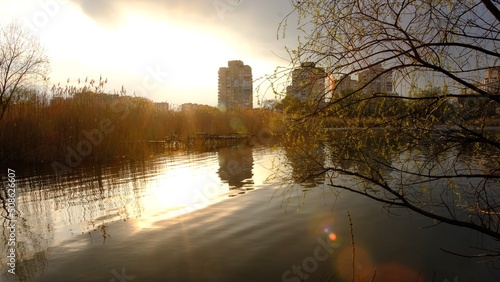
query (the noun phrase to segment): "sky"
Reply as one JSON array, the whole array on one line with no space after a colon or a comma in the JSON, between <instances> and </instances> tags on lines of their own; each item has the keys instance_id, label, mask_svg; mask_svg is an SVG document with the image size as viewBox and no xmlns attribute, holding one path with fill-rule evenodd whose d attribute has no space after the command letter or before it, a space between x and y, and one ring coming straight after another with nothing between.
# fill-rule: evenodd
<instances>
[{"instance_id":1,"label":"sky","mask_svg":"<svg viewBox=\"0 0 500 282\"><path fill-rule=\"evenodd\" d=\"M295 48L297 39L297 29L293 27L295 22L290 20L285 39L278 30L279 24L292 10L290 0L144 0L140 1L126 0L1 0L0 5L0 25L16 20L38 36L50 59L50 83L65 85L69 78L70 84L87 77L98 80L100 76L109 80L105 90L111 92L124 87L129 95L143 96L156 102L168 102L172 104L195 103L217 106L217 89L218 69L227 65L228 60L241 60L252 67L254 81L254 106L259 100L276 98L265 84L257 89L262 81L256 79L273 73L277 66L290 67L285 47Z\"/></svg>"}]
</instances>

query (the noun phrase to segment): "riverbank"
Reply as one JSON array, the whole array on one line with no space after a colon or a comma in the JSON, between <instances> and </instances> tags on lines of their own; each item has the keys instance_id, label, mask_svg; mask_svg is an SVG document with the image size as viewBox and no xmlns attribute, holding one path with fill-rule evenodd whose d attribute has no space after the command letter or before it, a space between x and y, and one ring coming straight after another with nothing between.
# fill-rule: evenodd
<instances>
[{"instance_id":1,"label":"riverbank","mask_svg":"<svg viewBox=\"0 0 500 282\"><path fill-rule=\"evenodd\" d=\"M146 160L159 151L157 147L151 146L151 142L163 142L167 140L183 140L201 134L229 135L234 134L260 136L272 135L278 127L278 118L275 112L262 109L237 108L232 111L221 111L217 108L204 105L195 105L183 108L170 108L166 103L155 103L145 98L86 92L68 94L66 98L56 97L49 101L36 95L35 100L21 101L10 106L0 124L0 167L6 167L15 165L22 166L33 164L42 164L54 166L56 171L67 171L85 163L105 163L119 159Z\"/></svg>"}]
</instances>

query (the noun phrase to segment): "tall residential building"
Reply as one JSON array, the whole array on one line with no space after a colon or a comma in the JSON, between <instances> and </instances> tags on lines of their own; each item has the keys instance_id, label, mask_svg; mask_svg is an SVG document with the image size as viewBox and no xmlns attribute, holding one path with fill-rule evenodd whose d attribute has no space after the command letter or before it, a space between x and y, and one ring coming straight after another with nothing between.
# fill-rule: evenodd
<instances>
[{"instance_id":1,"label":"tall residential building","mask_svg":"<svg viewBox=\"0 0 500 282\"><path fill-rule=\"evenodd\" d=\"M325 97L325 81L327 76L324 68L316 67L315 62L305 62L301 63L300 67L296 68L292 71L292 81L291 85L287 87L286 92L286 96L291 96L297 98L301 101L305 101L311 99L317 100L318 98L323 100Z\"/></svg>"},{"instance_id":2,"label":"tall residential building","mask_svg":"<svg viewBox=\"0 0 500 282\"><path fill-rule=\"evenodd\" d=\"M350 75L344 74L343 76L338 79L331 79L330 81L331 85L331 89L334 90L334 94L342 93L347 91L351 91L355 90L358 86L358 81L353 79L352 79Z\"/></svg>"},{"instance_id":3,"label":"tall residential building","mask_svg":"<svg viewBox=\"0 0 500 282\"><path fill-rule=\"evenodd\" d=\"M221 109L232 109L237 105L249 108L253 108L253 96L252 71L250 66L246 65L240 60L233 60L228 62L228 67L220 67L218 73L218 107Z\"/></svg>"},{"instance_id":4,"label":"tall residential building","mask_svg":"<svg viewBox=\"0 0 500 282\"><path fill-rule=\"evenodd\" d=\"M374 95L378 95L382 94L387 95L397 95L393 90L392 71L388 71L379 64L357 73L359 80L353 80L350 75L343 74L339 79L332 79L331 83L332 83L331 89L333 90L332 100L333 102L342 100L352 93L352 91L356 91L354 95L348 97L354 101L358 99L368 98ZM371 115L379 111L383 100L379 99L369 99L365 105L363 111L363 115Z\"/></svg>"},{"instance_id":5,"label":"tall residential building","mask_svg":"<svg viewBox=\"0 0 500 282\"><path fill-rule=\"evenodd\" d=\"M361 91L367 94L389 94L393 93L393 89L392 72L388 72L379 64L360 72L358 75L358 88L364 87Z\"/></svg>"},{"instance_id":6,"label":"tall residential building","mask_svg":"<svg viewBox=\"0 0 500 282\"><path fill-rule=\"evenodd\" d=\"M500 66L494 66L496 67L491 67L486 70L486 78L482 79L480 87L485 91L486 91L492 94L499 95L500 93Z\"/></svg>"}]
</instances>

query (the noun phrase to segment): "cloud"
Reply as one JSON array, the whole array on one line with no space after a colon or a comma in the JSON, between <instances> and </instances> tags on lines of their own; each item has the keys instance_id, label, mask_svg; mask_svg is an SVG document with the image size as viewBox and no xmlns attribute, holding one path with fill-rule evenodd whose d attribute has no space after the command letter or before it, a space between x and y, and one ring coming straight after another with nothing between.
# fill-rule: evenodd
<instances>
[{"instance_id":1,"label":"cloud","mask_svg":"<svg viewBox=\"0 0 500 282\"><path fill-rule=\"evenodd\" d=\"M119 22L121 19L121 12L118 5L117 6L118 2L114 0L70 0L81 8L83 12L92 18L97 22L101 24L111 24Z\"/></svg>"},{"instance_id":2,"label":"cloud","mask_svg":"<svg viewBox=\"0 0 500 282\"><path fill-rule=\"evenodd\" d=\"M236 33L249 34L249 36L260 35L268 36L272 34L272 39L276 39L276 33L279 23L287 13L291 12L291 8L289 0L270 1L264 0L194 0L187 1L183 0L145 0L141 1L125 0L69 0L81 8L83 12L100 24L108 24L112 23L117 24L123 19L124 13L128 12L141 13L148 17L153 17L168 20L178 21L182 20L193 25L212 25L218 28L229 30Z\"/></svg>"},{"instance_id":3,"label":"cloud","mask_svg":"<svg viewBox=\"0 0 500 282\"><path fill-rule=\"evenodd\" d=\"M210 18L214 13L214 8L211 1L201 0L192 0L190 1L176 0L165 1L161 0L145 0L141 1L125 0L69 0L81 8L83 12L100 24L118 24L123 18L125 11L131 11L145 14L146 16L161 17L168 17L183 18L186 20L204 20ZM227 1L225 0L215 0L218 1Z\"/></svg>"},{"instance_id":4,"label":"cloud","mask_svg":"<svg viewBox=\"0 0 500 282\"><path fill-rule=\"evenodd\" d=\"M285 56L283 47L287 45L293 48L297 37L297 30L292 27L295 23L292 17L289 22L290 25L286 32L286 39L276 39L281 36L278 30L279 24L292 9L289 0L278 0L274 1L260 0L192 0L188 1L182 0L145 0L141 1L125 0L69 0L81 8L83 12L101 25L120 25L128 14L134 14L148 18L178 24L187 25L191 28L214 33L225 34L230 40L243 44L252 50L255 55L272 59L277 59L273 52Z\"/></svg>"}]
</instances>

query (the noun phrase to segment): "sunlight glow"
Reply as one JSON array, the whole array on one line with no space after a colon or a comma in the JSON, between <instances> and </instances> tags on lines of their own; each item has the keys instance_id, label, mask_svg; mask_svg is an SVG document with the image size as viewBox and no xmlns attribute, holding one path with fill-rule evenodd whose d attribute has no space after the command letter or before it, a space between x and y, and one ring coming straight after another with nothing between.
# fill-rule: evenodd
<instances>
[{"instance_id":1,"label":"sunlight glow","mask_svg":"<svg viewBox=\"0 0 500 282\"><path fill-rule=\"evenodd\" d=\"M216 104L217 90L218 68L227 64L228 60L242 57L235 50L234 44L227 40L227 36L216 30L196 28L170 22L151 19L129 13L120 26L101 27L90 19L77 13L66 12L63 17L68 23L51 27L52 31L44 37L44 45L50 45L50 53L53 69L52 77L55 82L65 82L68 78L74 80L88 76L109 78L108 91L121 89L122 84L130 95L137 89L146 87L147 93L135 93L155 101L170 101L181 98L187 99L182 102L191 102ZM78 64L79 68L70 67ZM144 81L150 81L147 86Z\"/></svg>"},{"instance_id":2,"label":"sunlight glow","mask_svg":"<svg viewBox=\"0 0 500 282\"><path fill-rule=\"evenodd\" d=\"M31 5L19 5L17 1L10 1L0 4L0 13L2 19L7 21L17 18L36 34L40 36L41 43L46 48L51 65L50 84L65 84L69 78L71 83L84 78L97 79L101 76L109 80L104 90L112 93L124 87L128 95L142 96L157 102L168 102L178 105L185 103L195 103L217 106L218 78L218 69L227 65L228 60L241 60L251 66L255 81L254 88L261 86L259 91L254 90L254 106L257 106L257 96L261 99L272 99L276 97L270 92L268 83L258 79L272 72L277 64L277 58L273 53L269 44L252 44L253 35L242 34L231 25L226 25L218 18L207 20L206 15L194 15L196 19L208 24L200 25L177 15L191 13L190 7L182 6L179 11L169 13L164 11L156 13L145 5L140 4L128 5L119 8L107 19L93 17L79 5L65 1L53 7L41 26L32 20L44 12L44 6L36 3Z\"/></svg>"},{"instance_id":3,"label":"sunlight glow","mask_svg":"<svg viewBox=\"0 0 500 282\"><path fill-rule=\"evenodd\" d=\"M186 185L185 183L194 178L193 171L186 168L184 169L178 169L175 174L165 174L169 177L163 177L153 188L153 198L161 207L174 210L186 208L190 205L192 205L194 200L196 187L193 185Z\"/></svg>"},{"instance_id":4,"label":"sunlight glow","mask_svg":"<svg viewBox=\"0 0 500 282\"><path fill-rule=\"evenodd\" d=\"M174 169L167 167L162 173L158 175L156 180L149 183L150 187L148 189L151 193L142 199L145 208L141 216L145 219L135 224L136 231L141 229L152 228L161 221L201 209L223 199L226 199L229 189L227 185L223 185L215 175L211 176L199 177L200 173L204 173L188 165L179 165Z\"/></svg>"}]
</instances>

